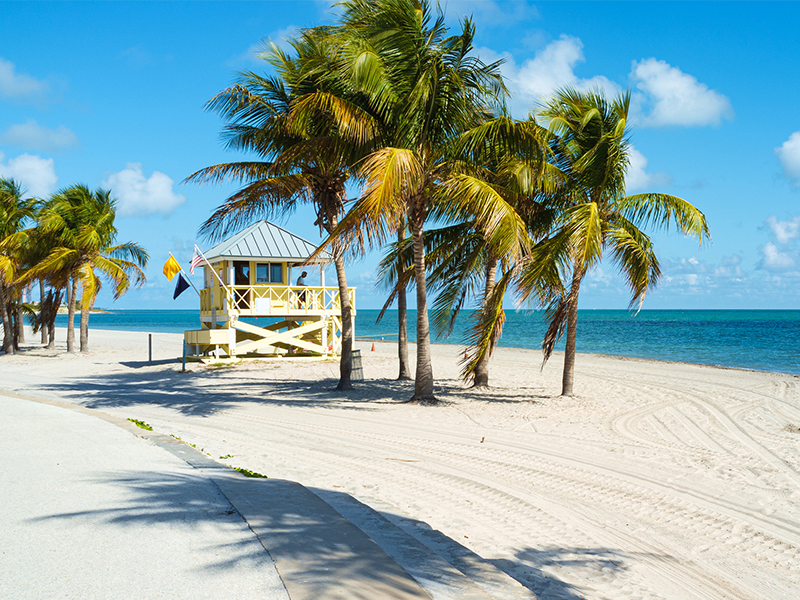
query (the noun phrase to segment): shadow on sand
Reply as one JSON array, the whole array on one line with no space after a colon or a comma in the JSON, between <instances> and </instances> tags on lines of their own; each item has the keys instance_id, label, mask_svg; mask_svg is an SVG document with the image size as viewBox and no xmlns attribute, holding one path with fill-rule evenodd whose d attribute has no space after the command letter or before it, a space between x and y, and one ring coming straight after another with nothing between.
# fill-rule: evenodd
<instances>
[{"instance_id":1,"label":"shadow on sand","mask_svg":"<svg viewBox=\"0 0 800 600\"><path fill-rule=\"evenodd\" d=\"M229 369L198 371L183 373L176 370L148 370L134 367L132 371L79 377L53 385L41 384L37 389L55 392L60 396L91 408L99 408L144 405L154 405L172 409L186 415L207 416L242 402L252 402L285 406L309 407L322 406L368 410L371 403L406 400L413 393L413 383L382 380L377 380L355 385L353 390L346 392L336 392L337 379L326 379L305 381L293 380L266 380L237 375L231 378Z\"/></svg>"},{"instance_id":2,"label":"shadow on sand","mask_svg":"<svg viewBox=\"0 0 800 600\"><path fill-rule=\"evenodd\" d=\"M329 541L314 534L314 515L304 514L298 504L290 502L269 502L269 509L261 513L251 510L242 515L221 495L211 496L199 492L210 483L203 475L178 476L144 472L125 474L106 473L97 482L121 486L133 493L127 504L110 509L54 514L36 520L56 522L83 516L113 526L145 528L149 525L166 523L179 527L193 528L203 523L217 523L221 520L245 518L254 531L259 532L258 523L279 534L259 537L272 556L291 560L296 570L290 578L309 581L316 586L315 596L321 600L340 597L341 590L336 583L338 578L384 582L402 594L413 593L412 585L403 590L406 573L394 563L375 561L372 557L354 556L345 552L339 557L332 553ZM605 548L528 548L518 553L515 560L491 558L487 561L520 583L532 593L531 598L569 600L585 598L584 592L548 573L553 568L566 570L577 567L591 567L601 575L612 577L625 569L626 556L616 550ZM479 586L483 585L497 593L497 583L476 580L476 563L484 561L461 544L425 523L382 511L382 515L391 522L404 521L403 529L428 548L473 579ZM249 538L240 542L196 549L213 558L204 569L234 569L241 563L263 558L261 549ZM361 503L343 492L323 490L325 497L338 496L337 502ZM246 485L270 485L270 480L247 480ZM406 571L413 572L417 566L405 564ZM320 565L320 556L324 561L324 569ZM197 498L187 504L187 498ZM348 597L359 599L357 594ZM272 480L276 484L286 483Z\"/></svg>"},{"instance_id":3,"label":"shadow on sand","mask_svg":"<svg viewBox=\"0 0 800 600\"><path fill-rule=\"evenodd\" d=\"M311 407L320 406L344 409L373 410L371 405L404 402L410 399L414 390L414 382L385 379L372 379L362 382L354 382L352 391L340 392L336 390L337 378L300 380L255 378L251 372L228 368L195 370L180 372L180 362L170 359L151 363L144 361L119 363L129 369L122 372L88 375L66 380L52 386L41 384L38 389L55 392L66 399L94 408L154 405L172 409L186 415L208 416L234 405L246 402L294 407ZM442 404L460 398L489 403L533 403L549 398L540 387L527 390L507 392L502 388L490 388L484 391L465 388L460 380L439 380L435 393ZM164 365L176 365L176 369L164 368Z\"/></svg>"}]
</instances>

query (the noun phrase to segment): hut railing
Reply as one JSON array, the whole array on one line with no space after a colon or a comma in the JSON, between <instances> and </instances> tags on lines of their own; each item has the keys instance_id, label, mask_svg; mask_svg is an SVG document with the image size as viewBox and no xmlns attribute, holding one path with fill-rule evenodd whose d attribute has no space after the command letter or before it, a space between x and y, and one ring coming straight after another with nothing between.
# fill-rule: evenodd
<instances>
[{"instance_id":1,"label":"hut railing","mask_svg":"<svg viewBox=\"0 0 800 600\"><path fill-rule=\"evenodd\" d=\"M209 313L215 308L221 312L232 309L242 316L296 315L309 314L319 315L326 314L341 314L341 306L338 287L259 285L232 286L209 288L201 290L201 313ZM355 311L355 288L348 288L351 305Z\"/></svg>"}]
</instances>

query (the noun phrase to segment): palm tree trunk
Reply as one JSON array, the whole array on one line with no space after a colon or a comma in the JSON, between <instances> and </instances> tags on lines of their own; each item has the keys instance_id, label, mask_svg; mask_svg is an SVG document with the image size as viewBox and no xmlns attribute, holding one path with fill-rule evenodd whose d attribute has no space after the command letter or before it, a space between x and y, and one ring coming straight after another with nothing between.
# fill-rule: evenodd
<instances>
[{"instance_id":1,"label":"palm tree trunk","mask_svg":"<svg viewBox=\"0 0 800 600\"><path fill-rule=\"evenodd\" d=\"M42 345L46 345L48 341L48 325L45 321L45 310L44 312L46 294L45 291L45 285L44 280L40 278L39 280L40 294L40 305L39 309L40 329L40 340Z\"/></svg>"},{"instance_id":2,"label":"palm tree trunk","mask_svg":"<svg viewBox=\"0 0 800 600\"><path fill-rule=\"evenodd\" d=\"M351 381L352 367L353 325L353 319L342 249L338 241L332 245L332 249L339 290L342 325L342 348L340 362L340 379L335 390L344 391L353 389ZM338 216L337 212L339 203L334 202L332 207L327 206L323 207L325 219L325 228L329 234L338 226Z\"/></svg>"},{"instance_id":3,"label":"palm tree trunk","mask_svg":"<svg viewBox=\"0 0 800 600\"><path fill-rule=\"evenodd\" d=\"M17 302L17 312L16 316L18 343L25 343L24 322L24 315L22 303L23 303L23 298L21 294L18 304Z\"/></svg>"},{"instance_id":4,"label":"palm tree trunk","mask_svg":"<svg viewBox=\"0 0 800 600\"><path fill-rule=\"evenodd\" d=\"M47 347L49 349L54 349L56 335L55 322L61 302L62 294L60 289L51 288L50 292L44 296L43 312L42 315L48 334L49 341Z\"/></svg>"},{"instance_id":5,"label":"palm tree trunk","mask_svg":"<svg viewBox=\"0 0 800 600\"><path fill-rule=\"evenodd\" d=\"M412 379L409 367L408 350L407 308L407 298L405 285L404 284L398 293L398 348L399 370L398 380L410 380ZM404 226L398 230L398 247L401 246L405 238L404 231ZM401 268L398 266L398 280L401 276Z\"/></svg>"},{"instance_id":6,"label":"palm tree trunk","mask_svg":"<svg viewBox=\"0 0 800 600\"><path fill-rule=\"evenodd\" d=\"M412 232L417 306L417 359L415 379L415 391L412 401L436 402L433 393L433 374L430 350L430 334L427 308L425 258L422 218L410 218Z\"/></svg>"},{"instance_id":7,"label":"palm tree trunk","mask_svg":"<svg viewBox=\"0 0 800 600\"><path fill-rule=\"evenodd\" d=\"M53 290L52 295L49 301L47 318L48 322L48 337L49 335L48 349L55 349L56 335L55 321L61 304L61 290Z\"/></svg>"},{"instance_id":8,"label":"palm tree trunk","mask_svg":"<svg viewBox=\"0 0 800 600\"><path fill-rule=\"evenodd\" d=\"M74 328L74 319L76 308L76 300L78 284L76 277L71 277L71 288L69 288L68 307L67 341L67 353L75 353L74 342L75 335Z\"/></svg>"},{"instance_id":9,"label":"palm tree trunk","mask_svg":"<svg viewBox=\"0 0 800 600\"><path fill-rule=\"evenodd\" d=\"M562 396L573 396L574 367L575 363L579 289L585 270L575 264L572 284L569 296L568 321L566 335L566 342L562 380Z\"/></svg>"},{"instance_id":10,"label":"palm tree trunk","mask_svg":"<svg viewBox=\"0 0 800 600\"><path fill-rule=\"evenodd\" d=\"M352 389L351 379L352 365L353 325L352 309L347 285L344 261L340 252L336 252L334 262L337 274L337 280L339 288L342 323L342 350L340 362L340 379L336 389L340 391L348 390Z\"/></svg>"},{"instance_id":11,"label":"palm tree trunk","mask_svg":"<svg viewBox=\"0 0 800 600\"><path fill-rule=\"evenodd\" d=\"M80 352L88 352L88 339L90 308L87 306L81 306L80 317Z\"/></svg>"},{"instance_id":12,"label":"palm tree trunk","mask_svg":"<svg viewBox=\"0 0 800 600\"><path fill-rule=\"evenodd\" d=\"M20 304L16 301L12 301L8 303L8 310L11 322L13 342L14 351L16 352L20 351L20 338L19 333L20 331L18 305Z\"/></svg>"},{"instance_id":13,"label":"palm tree trunk","mask_svg":"<svg viewBox=\"0 0 800 600\"><path fill-rule=\"evenodd\" d=\"M476 366L474 374L474 382L473 387L489 387L489 372L488 367L493 348L489 347ZM497 266L498 259L490 254L486 266L486 277L484 297L484 306L490 297L495 285Z\"/></svg>"},{"instance_id":14,"label":"palm tree trunk","mask_svg":"<svg viewBox=\"0 0 800 600\"><path fill-rule=\"evenodd\" d=\"M11 319L8 311L8 307L6 301L6 287L4 282L0 281L0 311L2 314L3 336L3 349L7 355L14 355L14 350L13 333Z\"/></svg>"}]
</instances>

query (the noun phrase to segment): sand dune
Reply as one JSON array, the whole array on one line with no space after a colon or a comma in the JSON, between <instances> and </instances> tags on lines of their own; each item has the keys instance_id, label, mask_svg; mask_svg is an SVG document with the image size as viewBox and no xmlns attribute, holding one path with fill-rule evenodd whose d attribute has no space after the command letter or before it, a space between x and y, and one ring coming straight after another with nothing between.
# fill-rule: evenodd
<instances>
[{"instance_id":1,"label":"sand dune","mask_svg":"<svg viewBox=\"0 0 800 600\"><path fill-rule=\"evenodd\" d=\"M459 346L435 345L432 350L441 406L430 407L401 403L411 395L412 383L392 381L397 372L394 343L361 344L366 381L346 395L334 392L338 363L289 360L247 363L231 368L213 368L192 364L184 375L172 359L179 354L181 335L154 334L154 364L147 363L147 334L91 331L92 352L82 356L38 349L0 360L3 389L64 399L151 424L156 430L179 437L225 462L322 490L348 494L378 510L402 528L432 528L488 560L526 586L534 598L788 599L798 597L800 570L800 378L794 376L579 354L574 398L559 398L560 355L540 371L540 352L499 348L490 367L491 389L480 393L463 387L457 377Z\"/></svg>"}]
</instances>

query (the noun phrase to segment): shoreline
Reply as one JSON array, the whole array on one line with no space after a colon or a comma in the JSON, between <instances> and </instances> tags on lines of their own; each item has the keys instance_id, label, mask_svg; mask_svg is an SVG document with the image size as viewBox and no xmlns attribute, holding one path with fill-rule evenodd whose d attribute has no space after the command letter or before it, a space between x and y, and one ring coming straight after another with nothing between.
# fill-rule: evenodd
<instances>
[{"instance_id":1,"label":"shoreline","mask_svg":"<svg viewBox=\"0 0 800 600\"><path fill-rule=\"evenodd\" d=\"M587 310L580 319L577 343L579 352L584 353L675 362L800 375L800 350L795 342L800 336L800 310L751 310L683 311L678 309L642 311L634 318L628 310ZM134 311L121 310L113 314L98 314L91 317L90 329L100 328L181 333L198 327L195 310ZM541 316L526 310L508 311L508 318L499 347L540 350L544 331ZM391 314L379 324L373 322L379 311L361 309L356 318L355 334L358 341L397 341L396 328ZM468 319L460 318L452 336L432 339L434 343L464 347ZM58 325L66 326L66 317L60 316ZM409 329L409 338L414 339L414 326Z\"/></svg>"},{"instance_id":2,"label":"shoreline","mask_svg":"<svg viewBox=\"0 0 800 600\"><path fill-rule=\"evenodd\" d=\"M795 342L800 336L800 310L723 310L711 311L703 310L683 311L678 309L642 311L634 318L628 310L586 310L580 318L577 345L580 353L675 362L800 375L800 350ZM179 333L198 327L195 310L133 311L121 310L113 314L98 314L91 318L90 329L100 328ZM508 318L499 347L540 350L544 331L541 316L526 310L508 311ZM396 328L391 314L379 324L373 322L379 311L361 309L356 318L355 334L358 341L397 341ZM432 339L434 343L464 347L467 320L460 318L452 335L446 338ZM57 324L66 326L66 319L62 316ZM409 338L414 339L414 326L409 329ZM563 351L563 338L560 347Z\"/></svg>"},{"instance_id":3,"label":"shoreline","mask_svg":"<svg viewBox=\"0 0 800 600\"><path fill-rule=\"evenodd\" d=\"M590 356L625 361L635 361L650 362L667 365L680 365L701 367L724 370L772 374L800 379L800 373L794 373L747 367L741 367L704 363L696 363L685 361L675 361L662 359L588 352L576 352L577 356ZM173 335L183 339L183 334L170 332L141 331L135 330L94 328L90 326L90 349L91 347L91 332L100 331L107 333L123 333L133 335L138 334ZM358 343L367 344L373 343L398 345L396 341L357 336L354 341ZM541 353L541 349L504 346L498 346L495 352L500 349L512 352ZM453 347L461 348L462 353L464 348L464 344L437 342L431 342L431 346L435 346L444 348ZM554 350L553 356L563 356L563 350ZM416 342L408 341L409 348L416 347ZM56 329L67 331L62 326ZM26 328L26 337L29 332ZM267 359L255 359L259 360L269 360ZM61 337L65 339L65 334Z\"/></svg>"}]
</instances>

